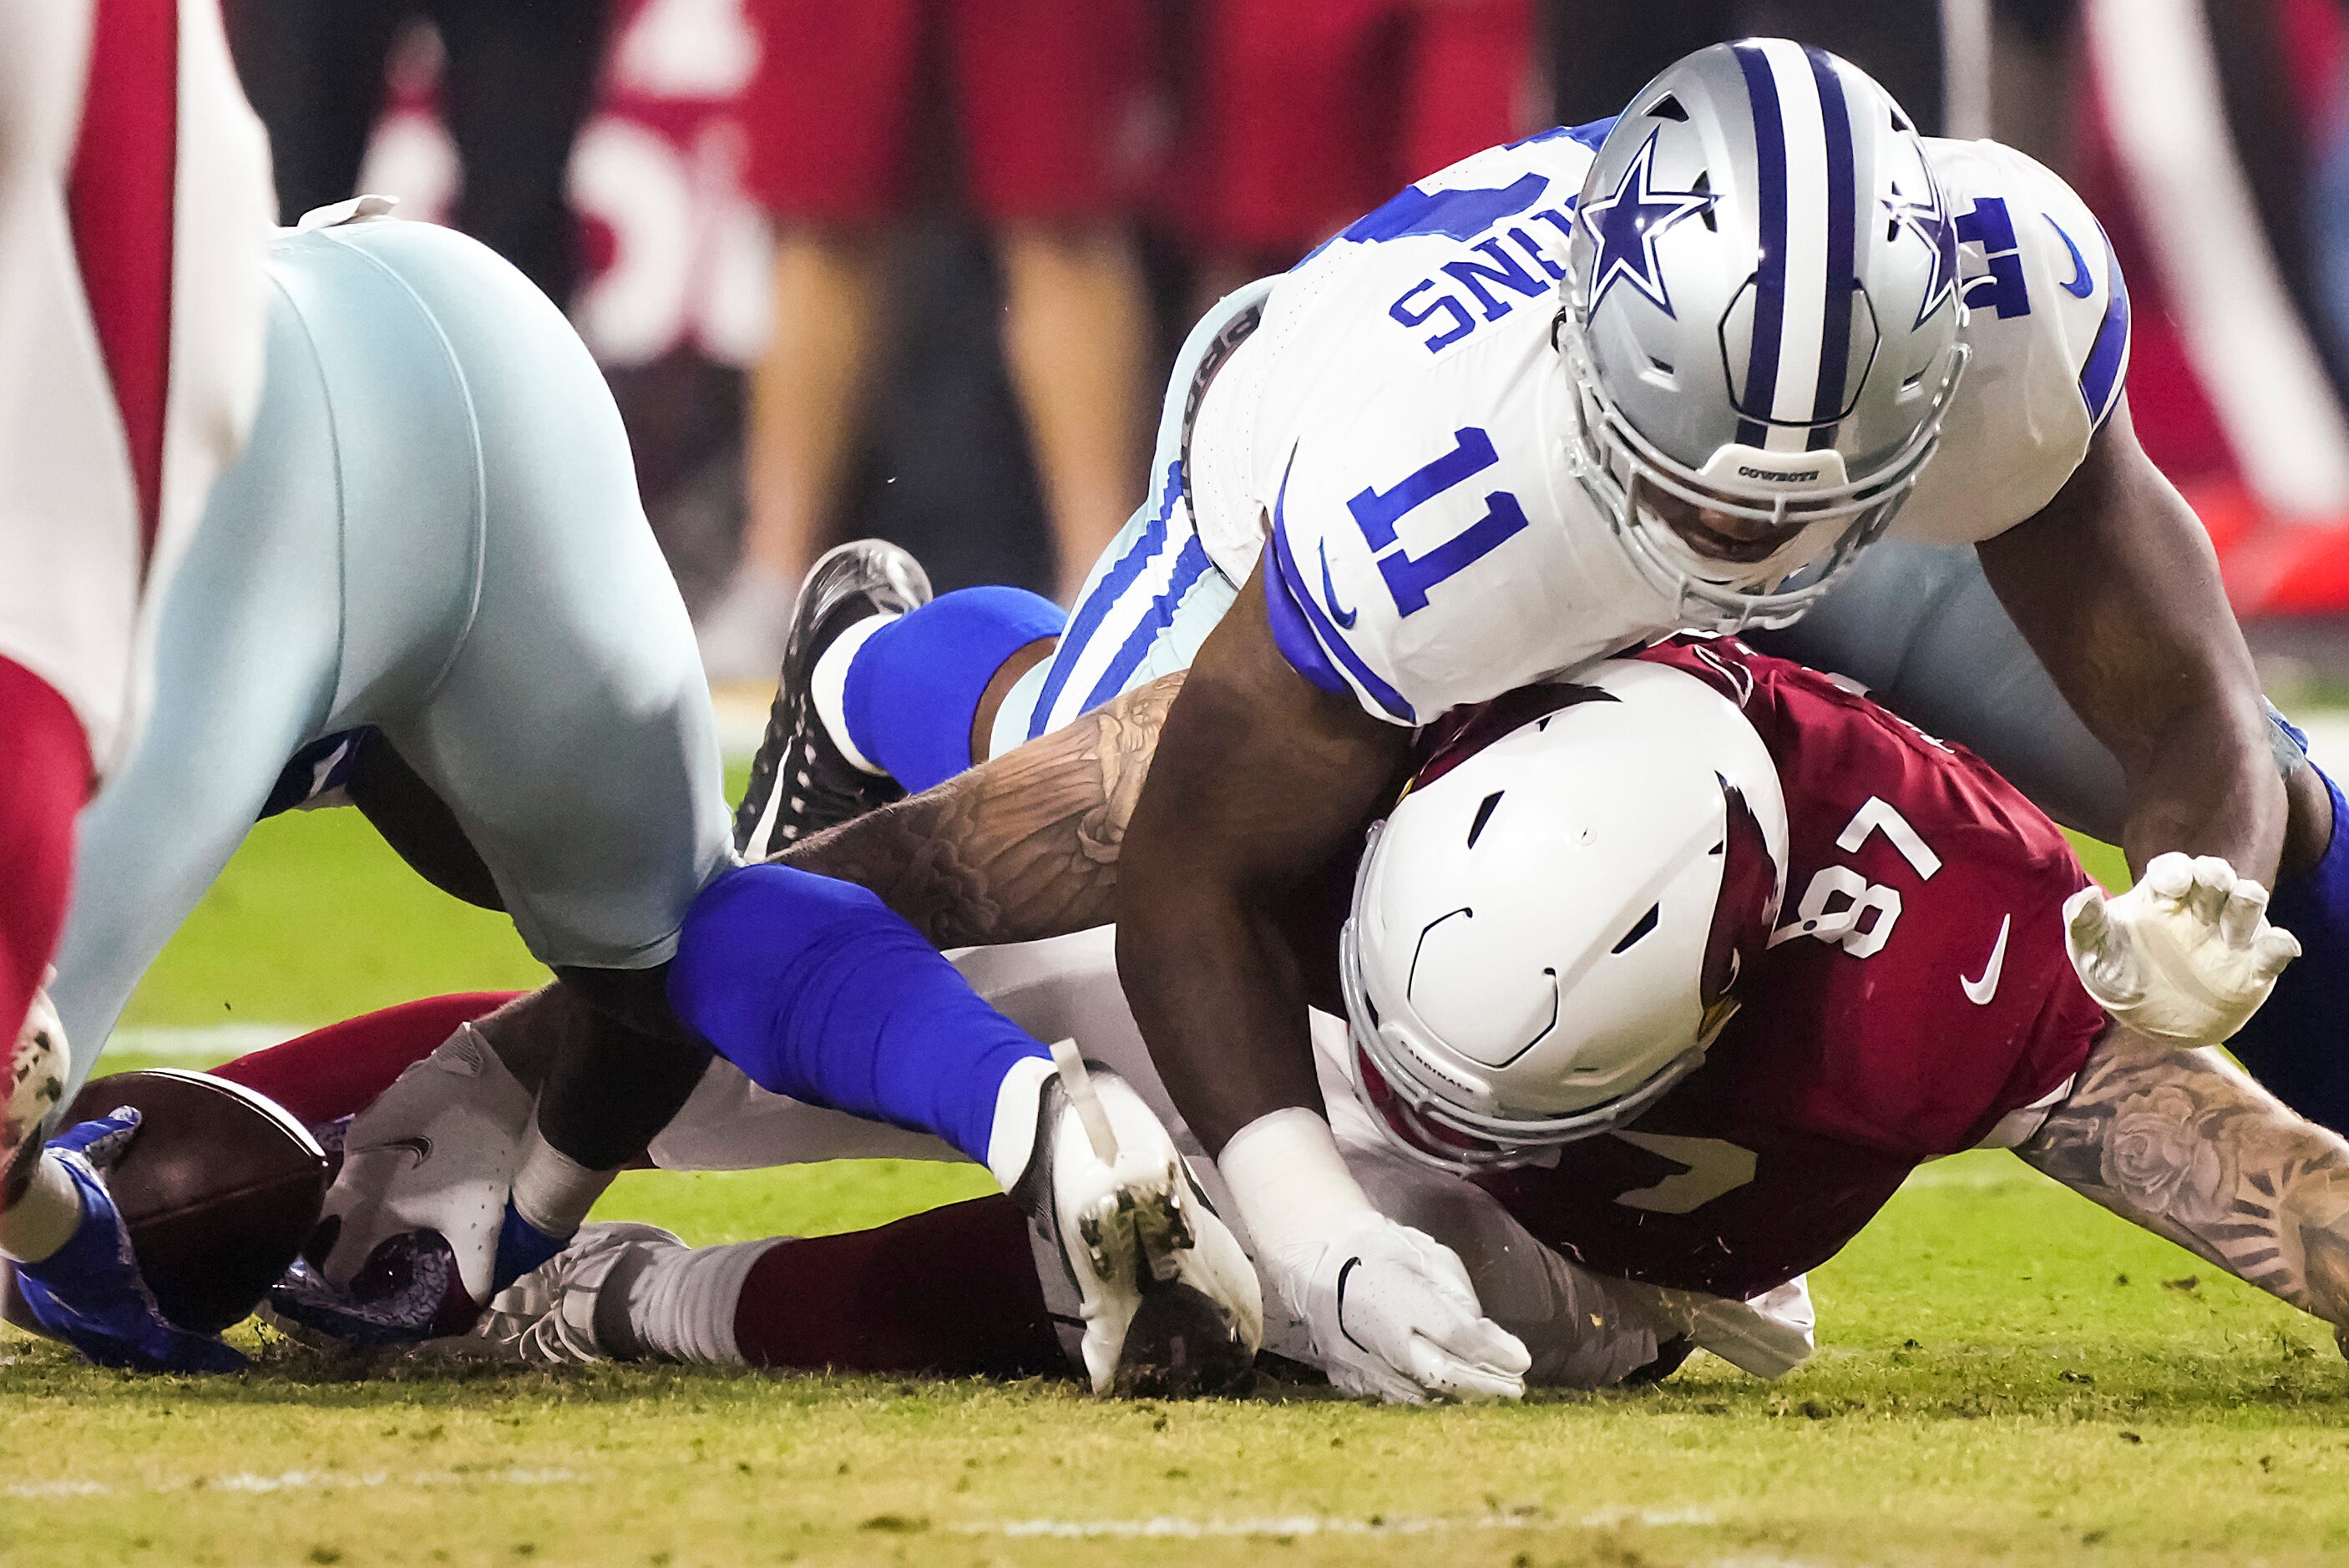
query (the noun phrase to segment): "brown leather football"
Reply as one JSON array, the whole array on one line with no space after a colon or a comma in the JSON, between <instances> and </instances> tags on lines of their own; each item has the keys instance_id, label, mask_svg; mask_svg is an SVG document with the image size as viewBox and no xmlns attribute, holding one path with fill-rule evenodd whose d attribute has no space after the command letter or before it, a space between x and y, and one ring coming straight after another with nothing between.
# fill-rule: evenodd
<instances>
[{"instance_id":1,"label":"brown leather football","mask_svg":"<svg viewBox=\"0 0 2349 1568\"><path fill-rule=\"evenodd\" d=\"M108 1115L123 1105L142 1112L141 1127L106 1180L125 1222L142 1274L164 1315L181 1328L213 1334L246 1318L283 1274L318 1222L329 1178L328 1158L294 1116L256 1092L206 1073L160 1068L115 1074L88 1082L68 1110L63 1127Z\"/></svg>"}]
</instances>

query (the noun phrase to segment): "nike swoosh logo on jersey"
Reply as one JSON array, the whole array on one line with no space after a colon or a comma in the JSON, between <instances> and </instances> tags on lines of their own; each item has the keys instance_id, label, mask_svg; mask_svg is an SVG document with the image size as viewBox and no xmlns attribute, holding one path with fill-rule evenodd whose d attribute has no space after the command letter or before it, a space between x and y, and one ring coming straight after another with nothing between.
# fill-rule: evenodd
<instances>
[{"instance_id":1,"label":"nike swoosh logo on jersey","mask_svg":"<svg viewBox=\"0 0 2349 1568\"><path fill-rule=\"evenodd\" d=\"M2085 299L2094 292L2095 284L2082 253L2071 237L2051 215L2043 213L2064 242L2070 253L2075 270L2075 276L2062 285L2074 298Z\"/></svg>"},{"instance_id":2,"label":"nike swoosh logo on jersey","mask_svg":"<svg viewBox=\"0 0 2349 1568\"><path fill-rule=\"evenodd\" d=\"M2010 914L2003 918L1987 965L1979 978L1970 980L1961 975L1961 987L1970 1001L1979 1006L1988 1006L1994 997L1999 985L2010 934L2012 918Z\"/></svg>"},{"instance_id":3,"label":"nike swoosh logo on jersey","mask_svg":"<svg viewBox=\"0 0 2349 1568\"><path fill-rule=\"evenodd\" d=\"M347 1151L347 1157L352 1158L378 1151L398 1150L408 1152L413 1156L411 1169L420 1166L431 1154L433 1142L430 1138L420 1135L389 1140L360 1150Z\"/></svg>"},{"instance_id":4,"label":"nike swoosh logo on jersey","mask_svg":"<svg viewBox=\"0 0 2349 1568\"><path fill-rule=\"evenodd\" d=\"M1350 630L1356 623L1359 612L1342 607L1335 594L1333 579L1327 555L1327 540L1319 543L1319 554L1324 590L1324 597L1333 619L1340 629Z\"/></svg>"}]
</instances>

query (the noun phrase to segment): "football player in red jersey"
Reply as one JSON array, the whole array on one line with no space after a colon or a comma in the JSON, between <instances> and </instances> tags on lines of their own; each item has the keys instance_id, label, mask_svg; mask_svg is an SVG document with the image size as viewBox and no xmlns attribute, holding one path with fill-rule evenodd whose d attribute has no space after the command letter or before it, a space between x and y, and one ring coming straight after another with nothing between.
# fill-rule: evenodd
<instances>
[{"instance_id":1,"label":"football player in red jersey","mask_svg":"<svg viewBox=\"0 0 2349 1568\"><path fill-rule=\"evenodd\" d=\"M0 8L0 1172L65 1082L63 1033L39 991L66 914L76 817L95 785L129 755L147 699L154 614L212 482L242 446L261 382L263 253L274 217L266 139L233 76L216 0L59 0Z\"/></svg>"},{"instance_id":2,"label":"football player in red jersey","mask_svg":"<svg viewBox=\"0 0 2349 1568\"><path fill-rule=\"evenodd\" d=\"M1515 1392L1519 1383L1603 1384L1668 1365L1692 1342L1764 1374L1795 1365L1810 1342L1801 1274L1837 1253L1922 1161L1983 1144L2004 1146L2080 1191L2337 1325L2349 1320L2349 1143L2296 1117L2212 1052L2168 1049L2120 1030L2086 995L2064 951L2064 908L2087 883L2060 833L1991 769L1826 677L1723 641L1683 640L1586 673L1589 685L1531 687L1433 729L1366 857L1346 856L1289 914L1290 945L1322 1002L1320 1070L1345 1164L1286 1172L1301 1202L1359 1206L1405 1226L1443 1302L1383 1300L1392 1283L1336 1259L1325 1298L1273 1303L1267 1346L1319 1364L1346 1388L1398 1398ZM504 1299L484 1335L534 1360L648 1357L901 1371L1037 1369L1052 1360L1053 1280L1035 1281L1017 1222L990 1199L859 1235L694 1250L644 1226L601 1227ZM794 851L792 863L862 878L943 944L1026 940L1094 925L1111 896L1115 849L1170 693L1161 682L1038 744ZM979 990L1040 1035L1071 1032L1143 1087L1147 1062L1099 934L964 960ZM842 1154L828 1115L715 1076L655 1153L674 1164L746 1164ZM478 1002L349 1026L229 1069L317 1121L355 1108L356 1078L319 1094L318 1066L367 1041L378 1085ZM509 1060L527 1061L528 1005L483 1026ZM1284 1244L1284 1214L1240 1205L1257 1250ZM1447 1325L1457 1344L1406 1336L1398 1323ZM940 1314L921 1302L968 1299L985 1310Z\"/></svg>"}]
</instances>

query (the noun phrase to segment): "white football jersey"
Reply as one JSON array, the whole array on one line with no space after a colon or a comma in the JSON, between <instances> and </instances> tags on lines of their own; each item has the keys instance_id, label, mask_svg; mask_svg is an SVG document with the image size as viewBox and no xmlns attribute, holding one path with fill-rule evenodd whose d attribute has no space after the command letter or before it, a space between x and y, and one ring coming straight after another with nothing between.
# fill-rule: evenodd
<instances>
[{"instance_id":1,"label":"white football jersey","mask_svg":"<svg viewBox=\"0 0 2349 1568\"><path fill-rule=\"evenodd\" d=\"M1258 327L1218 373L1198 411L1188 468L1198 530L1211 560L1242 582L1269 543L1266 577L1277 641L1303 675L1391 721L1409 725L1679 628L1675 605L1640 574L1568 471L1565 444L1573 392L1551 336L1578 193L1607 124L1560 129L1478 153L1413 186L1327 243L1274 285ZM1948 544L2000 534L2043 508L2076 468L2120 395L2129 346L2127 293L2103 230L2066 184L2031 159L1992 142L1927 141L1928 155L1957 226L1970 365L1947 413L1941 446L1890 530L1894 537Z\"/></svg>"}]
</instances>

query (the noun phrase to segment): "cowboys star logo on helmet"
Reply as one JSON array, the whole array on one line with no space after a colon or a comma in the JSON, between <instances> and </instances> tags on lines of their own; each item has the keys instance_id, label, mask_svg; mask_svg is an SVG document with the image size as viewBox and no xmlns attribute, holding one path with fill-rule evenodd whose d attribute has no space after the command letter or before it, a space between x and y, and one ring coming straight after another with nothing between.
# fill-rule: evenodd
<instances>
[{"instance_id":1,"label":"cowboys star logo on helmet","mask_svg":"<svg viewBox=\"0 0 2349 1568\"><path fill-rule=\"evenodd\" d=\"M1610 195L1583 202L1578 214L1599 248L1594 264L1593 301L1601 300L1618 279L1630 282L1669 315L1673 313L1665 280L1658 275L1656 247L1659 236L1682 219L1708 211L1716 198L1702 191L1658 191L1649 189L1656 137L1652 132L1626 170L1621 182Z\"/></svg>"}]
</instances>

